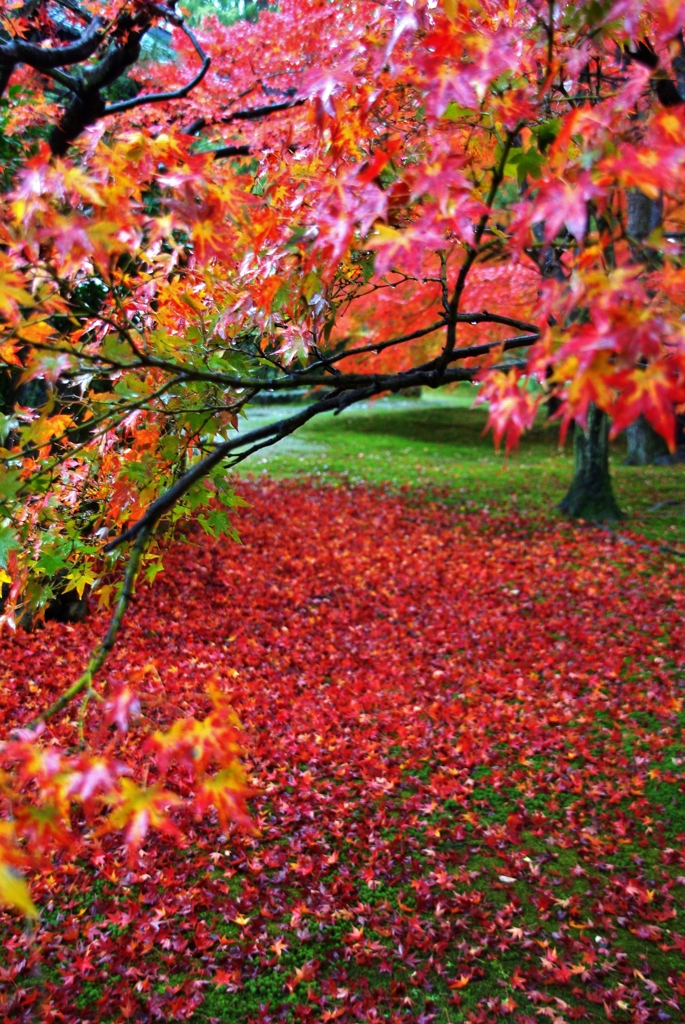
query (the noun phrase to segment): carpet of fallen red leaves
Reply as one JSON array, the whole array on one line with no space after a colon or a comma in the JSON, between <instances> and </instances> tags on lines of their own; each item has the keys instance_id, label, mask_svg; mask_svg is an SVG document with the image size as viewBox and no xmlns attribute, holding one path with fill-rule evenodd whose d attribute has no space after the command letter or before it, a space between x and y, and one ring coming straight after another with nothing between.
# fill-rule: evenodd
<instances>
[{"instance_id":1,"label":"carpet of fallen red leaves","mask_svg":"<svg viewBox=\"0 0 685 1024\"><path fill-rule=\"evenodd\" d=\"M198 529L172 548L154 588L141 588L106 674L113 683L138 678L144 715L119 745L119 755L140 761L140 734L208 705L203 687L219 678L245 726L245 763L259 791L250 803L262 836L222 835L209 815L179 842L152 832L132 871L115 834L92 839L76 861L59 860L30 886L43 916L27 931L15 914L0 913L0 999L5 1021L474 1021L679 1021L685 1016L685 753L683 704L683 567L597 530L462 512L449 503L296 483L240 484L252 506L239 517L243 546L206 540ZM104 622L96 615L79 627L50 624L41 632L0 637L0 699L5 723L24 720L77 675ZM52 727L63 744L76 737L69 719Z\"/></svg>"}]
</instances>

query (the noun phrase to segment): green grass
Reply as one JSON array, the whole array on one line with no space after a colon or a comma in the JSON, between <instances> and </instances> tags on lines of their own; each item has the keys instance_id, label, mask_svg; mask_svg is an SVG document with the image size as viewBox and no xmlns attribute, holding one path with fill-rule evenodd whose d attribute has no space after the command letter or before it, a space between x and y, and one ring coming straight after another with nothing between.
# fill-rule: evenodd
<instances>
[{"instance_id":1,"label":"green grass","mask_svg":"<svg viewBox=\"0 0 685 1024\"><path fill-rule=\"evenodd\" d=\"M446 489L452 492L449 499L474 511L503 515L515 509L524 514L541 514L554 518L559 515L556 507L567 491L573 475L573 439L560 448L558 424L539 420L534 429L522 438L519 451L508 456L495 451L491 434L483 436L488 413L481 407L471 408L476 392L472 385L464 385L448 394L424 391L422 398L391 397L365 403L336 416L328 413L311 421L293 436L261 452L239 467L239 472L284 477L307 475L329 482ZM677 544L685 541L685 466L623 467L626 449L623 436L611 445L611 470L618 503L626 515L625 526L650 538ZM280 405L251 407L241 429L247 430L294 413L298 406Z\"/></svg>"}]
</instances>

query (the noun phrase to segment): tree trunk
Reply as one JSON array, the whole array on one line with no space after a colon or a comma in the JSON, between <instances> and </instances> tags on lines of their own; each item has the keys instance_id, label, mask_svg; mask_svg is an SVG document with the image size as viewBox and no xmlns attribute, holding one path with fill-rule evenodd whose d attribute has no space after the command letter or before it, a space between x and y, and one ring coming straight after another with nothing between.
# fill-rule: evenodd
<instances>
[{"instance_id":1,"label":"tree trunk","mask_svg":"<svg viewBox=\"0 0 685 1024\"><path fill-rule=\"evenodd\" d=\"M640 414L640 417L626 428L627 448L627 456L623 464L642 466L655 464L666 465L673 461L666 442L651 426L644 416Z\"/></svg>"},{"instance_id":2,"label":"tree trunk","mask_svg":"<svg viewBox=\"0 0 685 1024\"><path fill-rule=\"evenodd\" d=\"M629 237L639 243L643 242L650 234L656 228L661 224L663 211L663 198L652 199L637 189L630 189L627 194L627 212L628 218L627 227ZM649 266L652 260L657 258L656 251L645 253L640 245L632 245L632 254L636 262L644 263Z\"/></svg>"},{"instance_id":3,"label":"tree trunk","mask_svg":"<svg viewBox=\"0 0 685 1024\"><path fill-rule=\"evenodd\" d=\"M592 521L615 520L623 518L614 495L609 470L608 453L609 420L605 413L592 404L589 409L586 432L576 427L574 439L575 461L574 477L568 492L559 506L560 510L571 517Z\"/></svg>"},{"instance_id":4,"label":"tree trunk","mask_svg":"<svg viewBox=\"0 0 685 1024\"><path fill-rule=\"evenodd\" d=\"M654 269L658 265L659 255L655 250L644 249L642 244L652 231L662 223L663 198L655 200L636 189L630 189L627 194L627 226L633 259L642 264L648 269ZM626 429L627 447L627 456L623 465L636 465L667 464L672 461L666 442L652 427L642 414L638 419Z\"/></svg>"},{"instance_id":5,"label":"tree trunk","mask_svg":"<svg viewBox=\"0 0 685 1024\"><path fill-rule=\"evenodd\" d=\"M3 368L0 372L0 414L7 416L11 416L14 406L14 390L10 371Z\"/></svg>"}]
</instances>

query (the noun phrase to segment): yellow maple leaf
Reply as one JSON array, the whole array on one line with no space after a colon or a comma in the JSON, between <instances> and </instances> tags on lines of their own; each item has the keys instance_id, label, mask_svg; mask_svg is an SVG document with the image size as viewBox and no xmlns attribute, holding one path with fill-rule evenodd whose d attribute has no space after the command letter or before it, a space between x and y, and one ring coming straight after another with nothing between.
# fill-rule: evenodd
<instances>
[{"instance_id":1,"label":"yellow maple leaf","mask_svg":"<svg viewBox=\"0 0 685 1024\"><path fill-rule=\"evenodd\" d=\"M24 286L26 282L22 274L15 269L8 257L0 252L0 316L10 322L16 322L19 317L19 306L33 306L33 299Z\"/></svg>"},{"instance_id":2,"label":"yellow maple leaf","mask_svg":"<svg viewBox=\"0 0 685 1024\"><path fill-rule=\"evenodd\" d=\"M37 446L42 446L49 442L51 438L62 436L67 429L72 426L74 422L71 416L67 414L59 414L51 417L42 416L32 424L26 431L25 436L25 440L34 442Z\"/></svg>"},{"instance_id":3,"label":"yellow maple leaf","mask_svg":"<svg viewBox=\"0 0 685 1024\"><path fill-rule=\"evenodd\" d=\"M0 862L0 901L16 908L29 917L34 918L38 917L38 911L31 898L28 887L25 881L15 868L5 862Z\"/></svg>"},{"instance_id":4,"label":"yellow maple leaf","mask_svg":"<svg viewBox=\"0 0 685 1024\"><path fill-rule=\"evenodd\" d=\"M82 599L85 588L95 582L97 576L88 568L84 568L75 570L68 574L67 578L71 581L72 585L68 590L76 590L79 598Z\"/></svg>"},{"instance_id":5,"label":"yellow maple leaf","mask_svg":"<svg viewBox=\"0 0 685 1024\"><path fill-rule=\"evenodd\" d=\"M0 363L7 365L13 365L21 367L23 365L16 353L17 343L12 340L7 340L0 343Z\"/></svg>"}]
</instances>

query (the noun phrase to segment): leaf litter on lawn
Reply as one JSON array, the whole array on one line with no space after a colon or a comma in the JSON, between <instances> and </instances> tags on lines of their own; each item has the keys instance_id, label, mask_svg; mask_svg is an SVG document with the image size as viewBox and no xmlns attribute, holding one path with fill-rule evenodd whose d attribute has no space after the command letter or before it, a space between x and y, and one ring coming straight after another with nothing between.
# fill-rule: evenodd
<instances>
[{"instance_id":1,"label":"leaf litter on lawn","mask_svg":"<svg viewBox=\"0 0 685 1024\"><path fill-rule=\"evenodd\" d=\"M154 587L142 587L105 675L114 687L136 677L144 714L120 742L119 757L139 757L140 734L206 707L205 685L219 679L245 727L246 768L258 791L250 804L262 836L223 835L209 814L179 840L151 832L132 871L118 836L87 833L73 859L58 856L49 870L29 881L41 920L26 931L10 913L1 914L0 990L6 1020L18 1021L469 1021L680 1020L685 1006L685 857L682 567L641 548L618 544L605 532L511 516L497 520L374 490L263 482L240 484L251 505L238 522L243 544L208 541L196 528L170 550ZM50 624L41 632L0 637L0 697L5 723L21 723L73 679L104 624L95 616L77 627ZM62 743L77 742L75 715L51 727Z\"/></svg>"}]
</instances>

